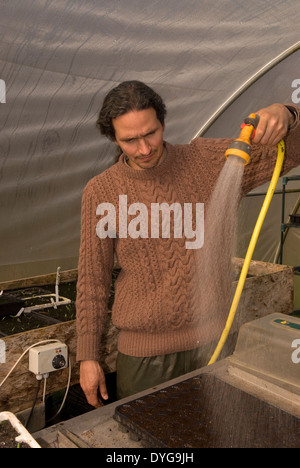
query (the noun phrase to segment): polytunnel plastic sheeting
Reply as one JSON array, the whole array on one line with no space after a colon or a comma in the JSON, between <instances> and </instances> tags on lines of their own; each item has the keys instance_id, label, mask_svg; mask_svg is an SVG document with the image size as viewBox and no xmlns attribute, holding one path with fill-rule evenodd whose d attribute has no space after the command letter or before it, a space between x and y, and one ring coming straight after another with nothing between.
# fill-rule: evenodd
<instances>
[{"instance_id":1,"label":"polytunnel plastic sheeting","mask_svg":"<svg viewBox=\"0 0 300 468\"><path fill-rule=\"evenodd\" d=\"M1 225L0 281L54 271L58 265L65 269L76 267L80 233L80 202L83 188L91 177L104 170L112 163L115 148L101 137L94 125L104 96L113 86L126 79L139 79L154 87L165 99L168 109L166 139L173 143L189 141L207 120L236 89L267 62L299 40L299 5L297 0L254 0L250 4L234 0L221 1L169 0L147 2L143 0L80 1L74 0L0 0L0 193Z\"/></svg>"}]
</instances>

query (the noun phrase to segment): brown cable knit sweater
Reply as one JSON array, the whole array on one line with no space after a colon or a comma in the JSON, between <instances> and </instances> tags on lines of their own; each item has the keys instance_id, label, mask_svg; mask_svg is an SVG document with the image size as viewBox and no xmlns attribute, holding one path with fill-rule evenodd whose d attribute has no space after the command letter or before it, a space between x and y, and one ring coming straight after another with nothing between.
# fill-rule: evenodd
<instances>
[{"instance_id":1,"label":"brown cable knit sweater","mask_svg":"<svg viewBox=\"0 0 300 468\"><path fill-rule=\"evenodd\" d=\"M146 170L137 171L129 167L122 156L116 164L90 181L85 188L82 201L82 226L77 291L77 360L99 359L100 341L107 315L107 306L115 252L122 270L116 283L115 298L112 314L113 322L120 330L118 348L122 353L134 356L152 356L196 348L201 338L201 325L194 305L191 287L194 270L194 260L195 250L186 248L184 237L175 239L170 228L171 238L118 238L119 195L127 195L127 204L142 203L151 211L151 203L202 203L207 204L225 160L224 154L231 141L223 139L209 139L197 138L188 145L171 145L166 143L166 156L160 166ZM271 179L277 155L277 148L253 145L251 163L245 168L242 190L243 195ZM105 202L113 204L116 209L117 238L101 238L95 233L100 217L96 215L98 205ZM300 164L300 128L298 115L297 122L286 139L286 158L284 164L284 174Z\"/></svg>"}]
</instances>

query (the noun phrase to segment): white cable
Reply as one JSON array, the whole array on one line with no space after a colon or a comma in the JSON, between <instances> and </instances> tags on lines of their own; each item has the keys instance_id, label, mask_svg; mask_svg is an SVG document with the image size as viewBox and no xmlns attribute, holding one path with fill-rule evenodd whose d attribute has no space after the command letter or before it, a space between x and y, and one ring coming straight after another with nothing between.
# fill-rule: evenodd
<instances>
[{"instance_id":1,"label":"white cable","mask_svg":"<svg viewBox=\"0 0 300 468\"><path fill-rule=\"evenodd\" d=\"M17 365L29 350L38 345L39 345L51 342L56 342L61 343L61 341L56 339L51 339L47 340L44 340L36 343L27 348L19 358L10 370L6 376L0 384L0 388L3 385L13 371ZM71 369L71 361L69 356L68 364L69 362L69 367L68 380L64 397L60 407L56 414L49 419L49 421L50 421L56 417L61 411L64 405L69 391L71 379L72 370ZM47 379L49 376L49 374L43 374L42 378L44 379L43 398L42 402L45 402L46 390L46 383Z\"/></svg>"},{"instance_id":2,"label":"white cable","mask_svg":"<svg viewBox=\"0 0 300 468\"><path fill-rule=\"evenodd\" d=\"M66 389L64 397L60 407L56 413L48 420L47 419L47 423L48 423L56 417L61 411L64 405L69 391L71 379L71 361L69 357L69 369L68 380ZM45 392L45 387L44 390Z\"/></svg>"},{"instance_id":3,"label":"white cable","mask_svg":"<svg viewBox=\"0 0 300 468\"><path fill-rule=\"evenodd\" d=\"M61 341L56 339L51 339L47 340L44 340L36 343L27 348L19 358L11 369L8 373L4 379L0 384L0 387L3 387L2 386L8 378L13 371L17 365L29 350L34 347L38 345L47 343L52 342L56 342L61 343Z\"/></svg>"},{"instance_id":4,"label":"white cable","mask_svg":"<svg viewBox=\"0 0 300 468\"><path fill-rule=\"evenodd\" d=\"M46 386L47 378L44 378L44 382L43 395L42 402L45 403L46 391Z\"/></svg>"}]
</instances>

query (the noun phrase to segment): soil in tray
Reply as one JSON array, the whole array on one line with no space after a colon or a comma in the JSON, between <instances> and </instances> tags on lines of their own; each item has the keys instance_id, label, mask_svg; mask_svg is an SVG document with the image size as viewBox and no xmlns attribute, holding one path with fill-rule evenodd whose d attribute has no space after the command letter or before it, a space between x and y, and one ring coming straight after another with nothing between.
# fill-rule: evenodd
<instances>
[{"instance_id":1,"label":"soil in tray","mask_svg":"<svg viewBox=\"0 0 300 468\"><path fill-rule=\"evenodd\" d=\"M41 327L46 325L31 315L32 314L25 314L20 317L12 316L6 316L0 319L0 331L3 336L8 335L12 335L33 329L41 328Z\"/></svg>"},{"instance_id":2,"label":"soil in tray","mask_svg":"<svg viewBox=\"0 0 300 468\"><path fill-rule=\"evenodd\" d=\"M7 314L0 317L0 336L12 335L30 330L45 327L56 322L64 322L74 320L76 315L75 302L71 299L76 299L76 282L62 284L59 291L60 301L63 297L72 300L70 304L59 305L56 309L52 306L47 308L41 308L28 313L23 313L18 317L16 315L22 307L28 307L45 304L51 304L51 296L47 297L37 297L42 295L53 294L55 287L51 285L45 289L37 287L11 291L8 293L4 292L3 297L4 301L6 295L11 300L14 298L18 307L16 314Z\"/></svg>"},{"instance_id":3,"label":"soil in tray","mask_svg":"<svg viewBox=\"0 0 300 468\"><path fill-rule=\"evenodd\" d=\"M19 435L11 425L9 421L2 421L4 422L0 422L0 449L3 448L30 448L27 444L23 443L19 443L15 441L15 438Z\"/></svg>"},{"instance_id":4,"label":"soil in tray","mask_svg":"<svg viewBox=\"0 0 300 468\"><path fill-rule=\"evenodd\" d=\"M64 322L74 320L76 316L76 309L75 304L76 303L72 302L71 303L63 305L58 306L56 309L52 307L44 309L40 311L39 310L39 314L46 317L48 316L58 320L59 321Z\"/></svg>"},{"instance_id":5,"label":"soil in tray","mask_svg":"<svg viewBox=\"0 0 300 468\"><path fill-rule=\"evenodd\" d=\"M75 319L76 311L75 306L75 302L69 304L58 306L56 310L53 307L41 310L37 313L35 312L23 314L19 317L13 316L7 316L0 318L0 332L4 335L12 335L34 329L41 328L50 325L54 323L47 322L47 317L57 319L58 322L66 322Z\"/></svg>"},{"instance_id":6,"label":"soil in tray","mask_svg":"<svg viewBox=\"0 0 300 468\"><path fill-rule=\"evenodd\" d=\"M57 306L57 308L52 307L36 310L31 313L22 314L17 318L15 314L0 316L0 336L12 335L30 330L44 327L53 324L53 319L59 322L66 322L76 319L76 282L68 282L59 284L59 291L60 301L63 298L71 300L71 303ZM34 299L31 297L42 295L55 293L55 285L47 285L45 289L40 287L26 288L19 290L10 291L9 293L4 292L3 299L4 303L6 294L10 301L13 296L18 305L16 313L23 307L30 307L39 304L51 303L50 297L43 298L35 297ZM108 308L110 311L114 301L114 285L119 273L119 269L114 269L112 275L112 280ZM48 317L51 320L47 321Z\"/></svg>"},{"instance_id":7,"label":"soil in tray","mask_svg":"<svg viewBox=\"0 0 300 468\"><path fill-rule=\"evenodd\" d=\"M17 299L17 298L13 297L8 294L6 294L0 296L0 317L7 315L13 315L17 314L20 309L21 309L23 305L23 301Z\"/></svg>"}]
</instances>

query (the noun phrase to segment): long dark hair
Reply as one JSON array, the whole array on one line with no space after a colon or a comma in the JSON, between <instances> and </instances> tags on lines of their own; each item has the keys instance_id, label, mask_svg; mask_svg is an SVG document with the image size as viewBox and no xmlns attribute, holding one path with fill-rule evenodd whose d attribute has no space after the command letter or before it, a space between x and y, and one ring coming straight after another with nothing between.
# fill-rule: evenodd
<instances>
[{"instance_id":1,"label":"long dark hair","mask_svg":"<svg viewBox=\"0 0 300 468\"><path fill-rule=\"evenodd\" d=\"M97 126L102 134L112 141L115 141L115 131L112 122L113 119L132 111L144 110L150 108L154 108L158 119L162 125L164 125L166 113L166 107L161 97L151 88L142 82L132 80L134 81L126 81L120 84L109 92L105 98L97 120Z\"/></svg>"}]
</instances>

